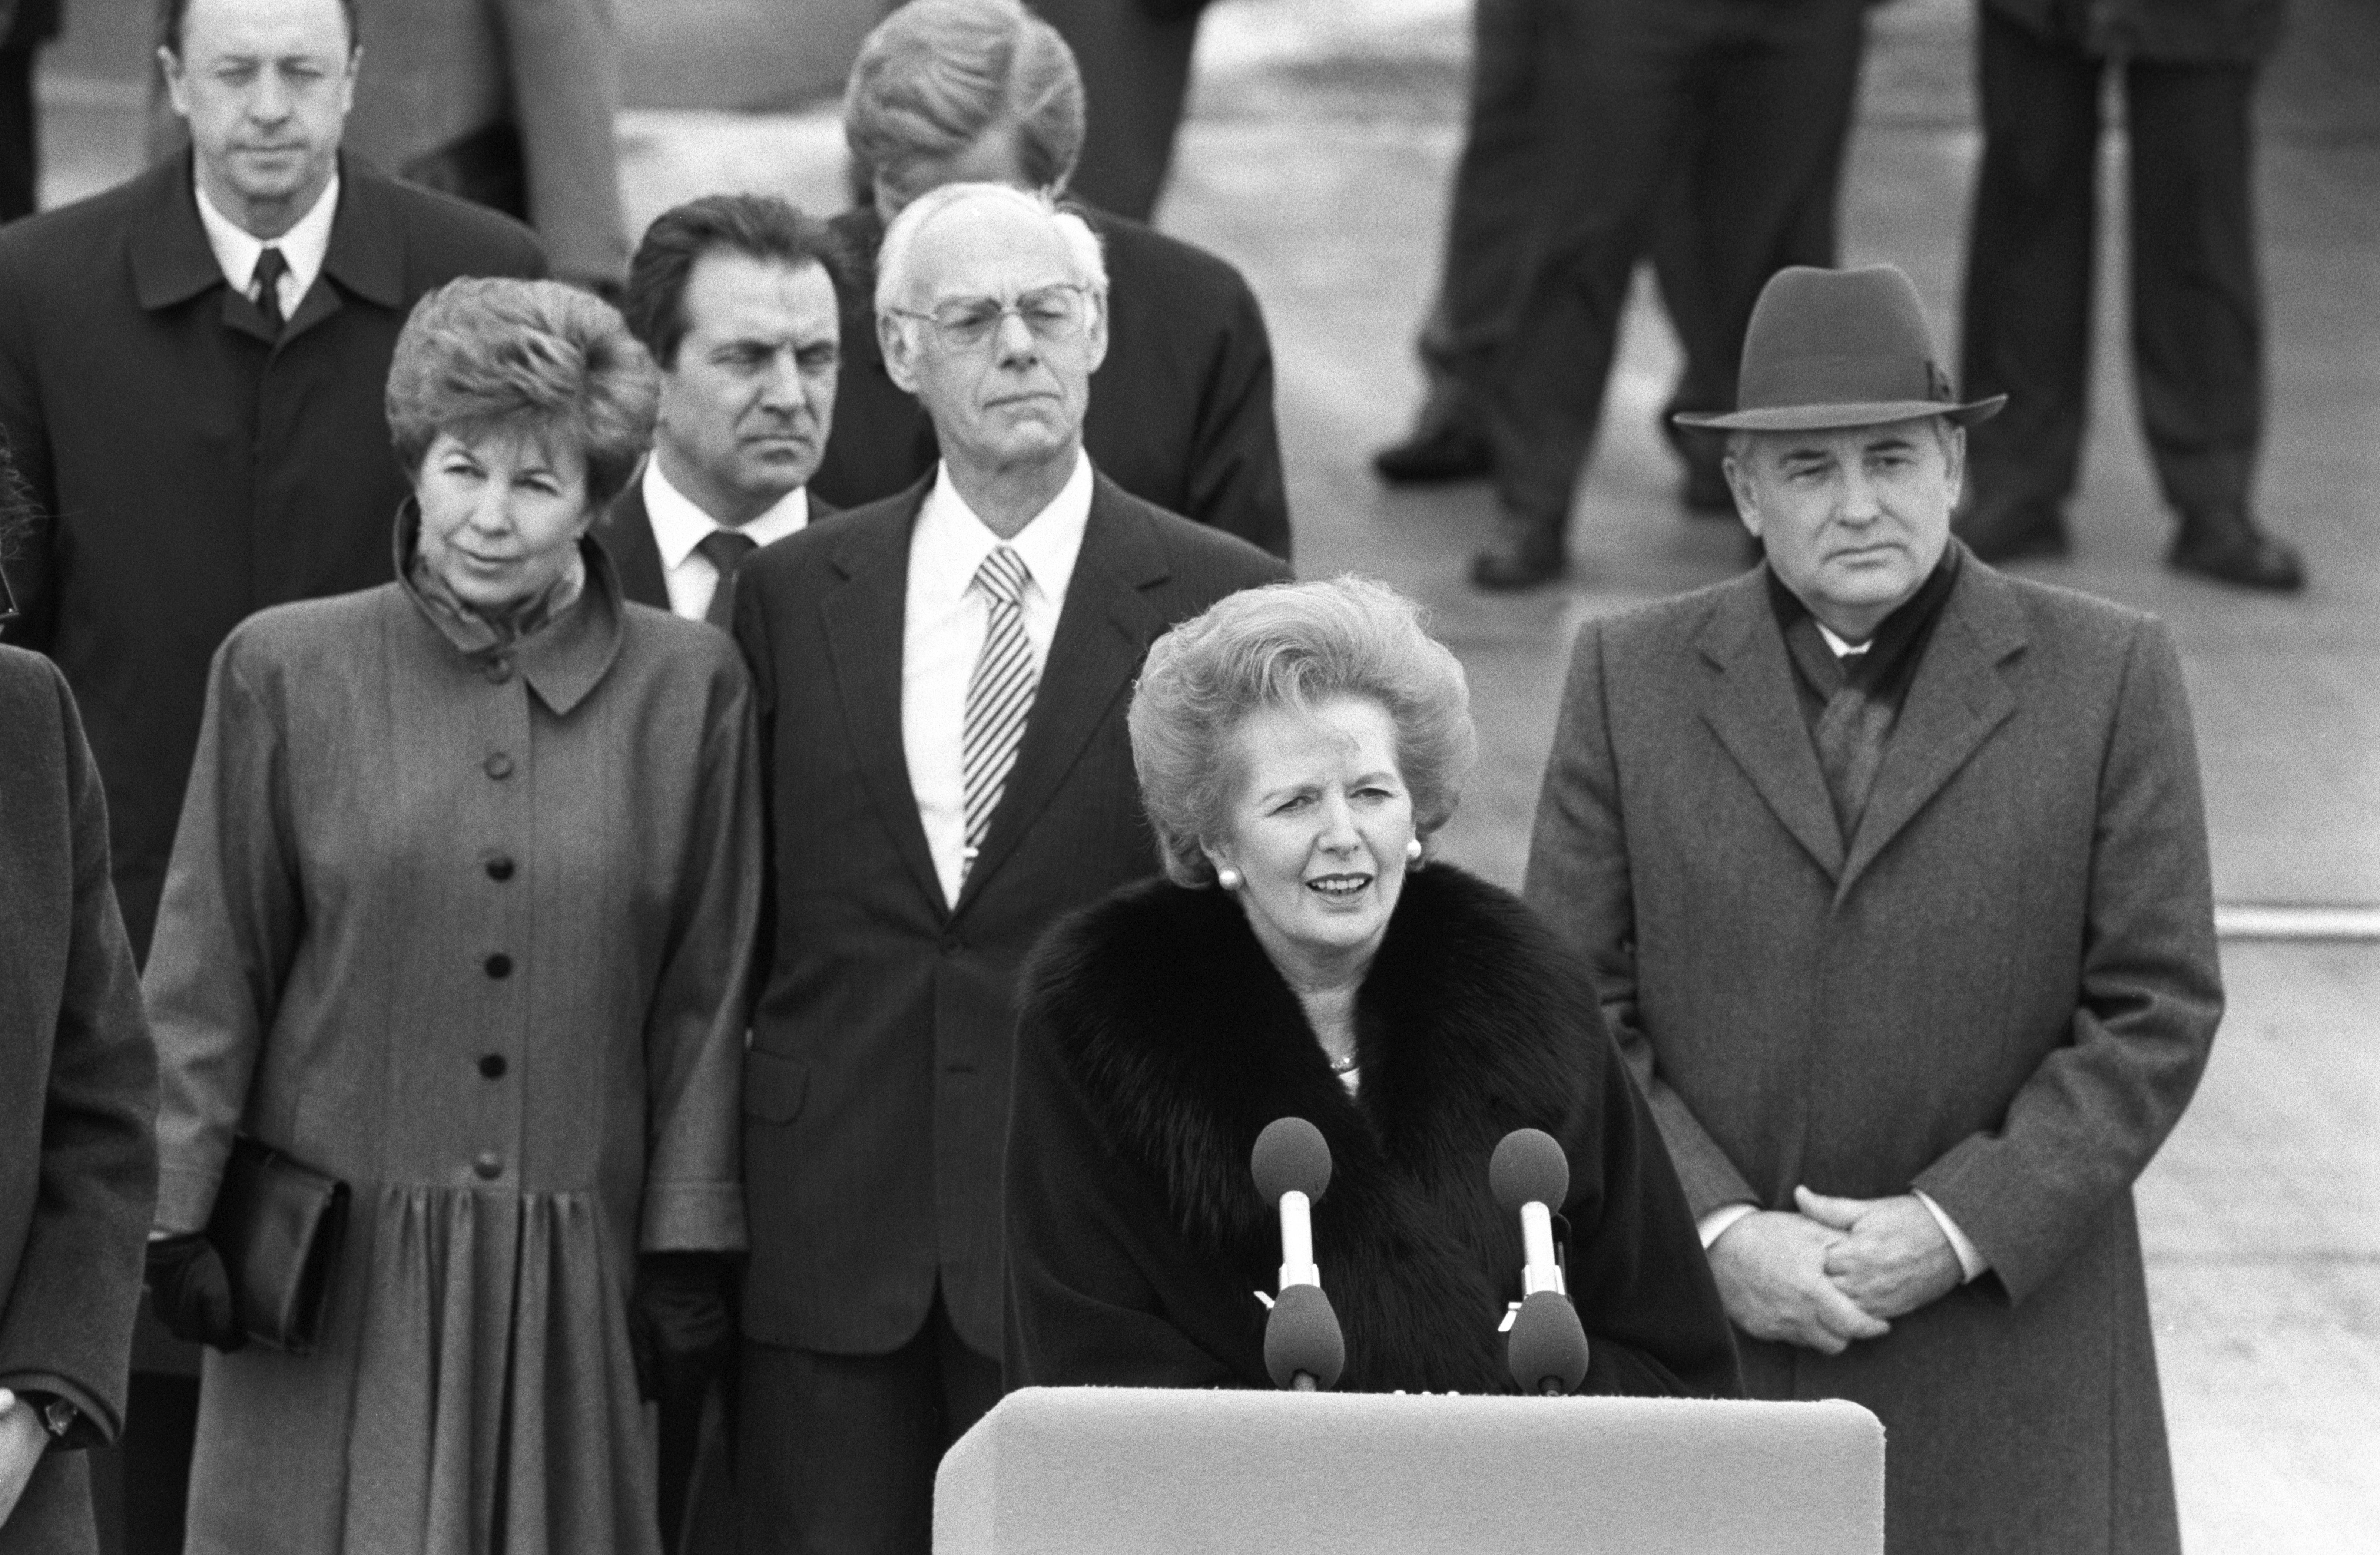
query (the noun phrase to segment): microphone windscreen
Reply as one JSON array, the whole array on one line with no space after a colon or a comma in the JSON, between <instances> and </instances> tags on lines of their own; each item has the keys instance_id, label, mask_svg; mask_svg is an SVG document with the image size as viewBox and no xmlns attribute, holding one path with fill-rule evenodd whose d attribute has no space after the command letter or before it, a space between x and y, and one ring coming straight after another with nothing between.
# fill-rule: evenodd
<instances>
[{"instance_id":1,"label":"microphone windscreen","mask_svg":"<svg viewBox=\"0 0 2380 1555\"><path fill-rule=\"evenodd\" d=\"M1546 1393L1548 1381L1558 1381L1560 1393L1573 1392L1585 1379L1589 1364L1589 1345L1579 1318L1568 1297L1552 1290L1541 1290L1528 1296L1516 1316L1508 1339L1508 1364L1514 1380L1525 1394Z\"/></svg>"},{"instance_id":2,"label":"microphone windscreen","mask_svg":"<svg viewBox=\"0 0 2380 1555\"><path fill-rule=\"evenodd\" d=\"M1343 1337L1335 1312L1320 1286L1293 1284L1281 1291L1267 1320L1264 1351L1268 1372L1278 1388L1291 1391L1300 1371L1314 1377L1318 1389L1333 1388L1343 1369L1345 1358Z\"/></svg>"},{"instance_id":3,"label":"microphone windscreen","mask_svg":"<svg viewBox=\"0 0 2380 1555\"><path fill-rule=\"evenodd\" d=\"M1570 1175L1567 1160L1558 1143L1545 1132L1529 1127L1507 1134L1492 1154L1489 1170L1492 1191L1500 1206L1509 1213L1517 1213L1523 1205L1536 1201L1559 1213L1567 1197Z\"/></svg>"},{"instance_id":4,"label":"microphone windscreen","mask_svg":"<svg viewBox=\"0 0 2380 1555\"><path fill-rule=\"evenodd\" d=\"M1251 1168L1258 1191L1268 1205L1277 1204L1282 1195L1293 1190L1305 1193L1310 1200L1319 1201L1330 1180L1332 1168L1330 1148L1319 1130L1305 1119L1291 1116L1277 1119L1262 1130L1252 1150Z\"/></svg>"}]
</instances>

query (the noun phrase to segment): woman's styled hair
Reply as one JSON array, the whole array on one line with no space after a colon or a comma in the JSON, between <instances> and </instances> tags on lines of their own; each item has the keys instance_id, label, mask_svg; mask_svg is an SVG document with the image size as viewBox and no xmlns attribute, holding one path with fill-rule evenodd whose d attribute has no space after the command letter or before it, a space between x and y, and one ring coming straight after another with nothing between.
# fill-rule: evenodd
<instances>
[{"instance_id":1,"label":"woman's styled hair","mask_svg":"<svg viewBox=\"0 0 2380 1555\"><path fill-rule=\"evenodd\" d=\"M1476 754L1466 678L1454 654L1427 633L1418 606L1384 584L1351 576L1327 581L1279 584L1232 594L1158 640L1147 658L1127 718L1142 801L1158 837L1165 874L1179 885L1201 885L1216 878L1201 844L1220 837L1242 774L1234 759L1233 739L1246 717L1263 708L1309 709L1336 699L1367 699L1384 708L1395 725L1400 772L1412 798L1416 832L1426 840L1451 817Z\"/></svg>"},{"instance_id":2,"label":"woman's styled hair","mask_svg":"<svg viewBox=\"0 0 2380 1555\"><path fill-rule=\"evenodd\" d=\"M600 507L625 489L651 437L659 390L651 359L611 305L560 282L466 277L429 292L417 303L395 344L384 400L395 452L408 473L416 472L441 431L475 443L492 434L527 437L544 445L576 447L586 460L588 504Z\"/></svg>"},{"instance_id":3,"label":"woman's styled hair","mask_svg":"<svg viewBox=\"0 0 2380 1555\"><path fill-rule=\"evenodd\" d=\"M917 164L951 157L998 128L1011 133L1024 176L1034 188L1061 190L1073 171L1085 137L1085 91L1074 55L1057 30L1014 0L913 0L893 12L866 38L848 79L844 114L845 138L859 184L880 178L904 192L906 176Z\"/></svg>"}]
</instances>

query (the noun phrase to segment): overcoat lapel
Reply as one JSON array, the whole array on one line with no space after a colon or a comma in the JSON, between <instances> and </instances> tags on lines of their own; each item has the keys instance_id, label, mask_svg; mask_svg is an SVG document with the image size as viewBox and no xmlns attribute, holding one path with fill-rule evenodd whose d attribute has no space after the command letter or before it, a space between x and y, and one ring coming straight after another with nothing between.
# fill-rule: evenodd
<instances>
[{"instance_id":1,"label":"overcoat lapel","mask_svg":"<svg viewBox=\"0 0 2380 1555\"><path fill-rule=\"evenodd\" d=\"M1969 556L1909 688L1840 880L1838 894L1847 893L1865 869L2016 708L2015 699L1997 667L2026 644L2022 620L2001 577Z\"/></svg>"},{"instance_id":2,"label":"overcoat lapel","mask_svg":"<svg viewBox=\"0 0 2380 1555\"><path fill-rule=\"evenodd\" d=\"M832 563L845 580L820 606L832 672L851 745L872 802L919 890L940 917L949 913L919 817L907 767L902 728L903 661L908 554L916 516L931 485L931 475L907 492L893 511L845 536Z\"/></svg>"},{"instance_id":3,"label":"overcoat lapel","mask_svg":"<svg viewBox=\"0 0 2380 1555\"><path fill-rule=\"evenodd\" d=\"M623 594L630 601L666 610L671 608L666 577L642 492L642 468L613 502L598 531L602 544L617 569Z\"/></svg>"},{"instance_id":4,"label":"overcoat lapel","mask_svg":"<svg viewBox=\"0 0 2380 1555\"><path fill-rule=\"evenodd\" d=\"M1727 591L1699 638L1699 650L1714 669L1702 709L1703 718L1778 819L1832 881L1842 879L1844 846L1811 739L1801 716L1783 638L1767 601L1765 571L1756 568Z\"/></svg>"},{"instance_id":5,"label":"overcoat lapel","mask_svg":"<svg viewBox=\"0 0 2380 1555\"><path fill-rule=\"evenodd\" d=\"M1169 577L1169 564L1149 525L1105 476L1096 478L1090 517L1014 769L990 821L982 852L970 870L957 907L964 914L1050 802L1116 700L1130 684L1149 645L1170 625L1145 589Z\"/></svg>"}]
</instances>

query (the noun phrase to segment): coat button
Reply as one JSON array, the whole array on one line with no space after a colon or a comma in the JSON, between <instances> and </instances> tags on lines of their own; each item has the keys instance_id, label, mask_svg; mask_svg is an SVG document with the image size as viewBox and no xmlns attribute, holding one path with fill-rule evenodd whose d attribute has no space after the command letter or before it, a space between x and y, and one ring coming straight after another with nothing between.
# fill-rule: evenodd
<instances>
[{"instance_id":1,"label":"coat button","mask_svg":"<svg viewBox=\"0 0 2380 1555\"><path fill-rule=\"evenodd\" d=\"M515 861L510 855L499 853L488 858L485 864L485 870L490 879L500 882L505 881L513 877L516 868Z\"/></svg>"},{"instance_id":2,"label":"coat button","mask_svg":"<svg viewBox=\"0 0 2380 1555\"><path fill-rule=\"evenodd\" d=\"M495 953L487 956L483 964L485 972L491 978L499 979L508 978L513 969L513 958L503 953Z\"/></svg>"},{"instance_id":3,"label":"coat button","mask_svg":"<svg viewBox=\"0 0 2380 1555\"><path fill-rule=\"evenodd\" d=\"M514 771L514 763L506 753L497 752L487 756L482 768L490 778L500 781L508 778Z\"/></svg>"},{"instance_id":4,"label":"coat button","mask_svg":"<svg viewBox=\"0 0 2380 1555\"><path fill-rule=\"evenodd\" d=\"M503 1173L504 1164L501 1157L492 1152L484 1152L476 1157L472 1164L473 1172L482 1180L493 1180Z\"/></svg>"},{"instance_id":5,"label":"coat button","mask_svg":"<svg viewBox=\"0 0 2380 1555\"><path fill-rule=\"evenodd\" d=\"M503 1054L492 1053L482 1056L478 1063L478 1070L482 1076L492 1080L503 1077L508 1070L508 1062Z\"/></svg>"},{"instance_id":6,"label":"coat button","mask_svg":"<svg viewBox=\"0 0 2380 1555\"><path fill-rule=\"evenodd\" d=\"M492 685L503 685L512 677L513 670L509 661L500 658L490 661L483 669L484 677Z\"/></svg>"}]
</instances>

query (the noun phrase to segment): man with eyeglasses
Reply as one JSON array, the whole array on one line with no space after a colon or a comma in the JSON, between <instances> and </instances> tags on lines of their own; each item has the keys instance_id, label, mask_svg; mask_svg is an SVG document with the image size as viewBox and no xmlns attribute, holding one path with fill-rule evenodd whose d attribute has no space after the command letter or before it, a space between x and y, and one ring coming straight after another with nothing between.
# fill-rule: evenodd
<instances>
[{"instance_id":1,"label":"man with eyeglasses","mask_svg":"<svg viewBox=\"0 0 2380 1555\"><path fill-rule=\"evenodd\" d=\"M942 1451L1000 1397L1003 1301L1001 1196L1015 978L1029 946L1058 916L1154 871L1123 723L1130 684L1154 638L1227 594L1287 576L1277 558L1125 493L1083 451L1082 423L1108 340L1107 278L1097 237L1081 218L1007 185L957 182L909 203L888 228L876 276L876 334L890 374L931 419L941 457L906 492L821 521L753 556L739 577L735 631L754 668L771 837L772 923L746 1076L745 1163L752 1258L744 1293L737 1476L745 1551L927 1552L934 1472Z\"/></svg>"}]
</instances>

